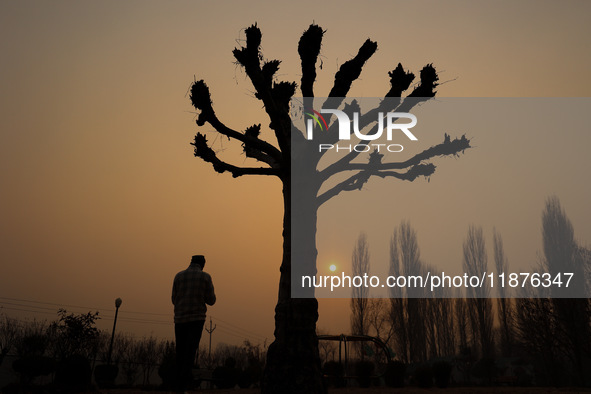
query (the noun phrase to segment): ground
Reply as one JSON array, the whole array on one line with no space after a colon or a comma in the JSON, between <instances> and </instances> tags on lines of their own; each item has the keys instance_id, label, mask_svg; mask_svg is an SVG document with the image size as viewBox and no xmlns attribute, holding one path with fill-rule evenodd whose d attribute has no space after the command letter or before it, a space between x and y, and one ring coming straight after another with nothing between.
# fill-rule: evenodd
<instances>
[{"instance_id":1,"label":"ground","mask_svg":"<svg viewBox=\"0 0 591 394\"><path fill-rule=\"evenodd\" d=\"M557 393L591 393L591 388L561 388L539 387L467 387L442 389L436 388L425 389L414 387L403 388L399 389L383 387L365 388L351 388L329 389L328 394L384 394L399 393L403 394L452 393L462 393L466 394L471 393L482 394L513 393L530 393L534 394ZM192 391L189 393L202 394L259 394L261 390L255 389L233 389L221 390L214 389L210 390L202 390ZM107 394L123 394L146 393L140 391L132 390L108 390L99 392Z\"/></svg>"}]
</instances>

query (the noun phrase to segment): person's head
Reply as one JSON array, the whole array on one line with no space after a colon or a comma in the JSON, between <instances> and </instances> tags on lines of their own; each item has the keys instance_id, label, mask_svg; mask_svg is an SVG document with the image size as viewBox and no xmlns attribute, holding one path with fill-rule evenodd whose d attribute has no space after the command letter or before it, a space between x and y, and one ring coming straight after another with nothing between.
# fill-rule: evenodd
<instances>
[{"instance_id":1,"label":"person's head","mask_svg":"<svg viewBox=\"0 0 591 394\"><path fill-rule=\"evenodd\" d=\"M199 265L203 270L206 261L204 256L202 255L196 255L192 256L191 262L192 266L194 264Z\"/></svg>"}]
</instances>

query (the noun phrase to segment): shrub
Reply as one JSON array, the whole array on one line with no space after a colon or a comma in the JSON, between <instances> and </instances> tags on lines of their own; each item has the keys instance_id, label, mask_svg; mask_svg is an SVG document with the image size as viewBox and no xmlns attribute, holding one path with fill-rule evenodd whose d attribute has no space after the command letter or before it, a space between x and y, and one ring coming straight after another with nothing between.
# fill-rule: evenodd
<instances>
[{"instance_id":1,"label":"shrub","mask_svg":"<svg viewBox=\"0 0 591 394\"><path fill-rule=\"evenodd\" d=\"M162 389L167 390L171 390L175 388L176 378L176 356L174 344L173 342L167 342L161 345L162 353L162 357L160 361L160 365L158 369L158 374L162 381Z\"/></svg>"},{"instance_id":2,"label":"shrub","mask_svg":"<svg viewBox=\"0 0 591 394\"><path fill-rule=\"evenodd\" d=\"M228 389L233 388L237 383L238 379L238 375L240 371L235 368L223 366L218 366L220 367L216 367L212 373L212 378L216 386L220 389Z\"/></svg>"},{"instance_id":3,"label":"shrub","mask_svg":"<svg viewBox=\"0 0 591 394\"><path fill-rule=\"evenodd\" d=\"M21 383L27 384L32 382L35 377L50 374L54 369L54 361L50 358L45 356L46 349L49 343L49 337L43 327L30 327L31 332L18 340L16 346L17 353L20 357L12 363L12 369L20 375Z\"/></svg>"},{"instance_id":4,"label":"shrub","mask_svg":"<svg viewBox=\"0 0 591 394\"><path fill-rule=\"evenodd\" d=\"M357 377L360 387L366 388L370 387L371 381L371 376L374 370L374 363L370 361L364 360L360 360L355 365L355 373Z\"/></svg>"},{"instance_id":5,"label":"shrub","mask_svg":"<svg viewBox=\"0 0 591 394\"><path fill-rule=\"evenodd\" d=\"M115 386L115 380L118 374L119 369L116 365L108 364L103 364L95 367L94 374L95 380L99 388L111 388Z\"/></svg>"},{"instance_id":6,"label":"shrub","mask_svg":"<svg viewBox=\"0 0 591 394\"><path fill-rule=\"evenodd\" d=\"M247 366L244 370L244 373L248 375L251 383L257 386L260 386L262 375L263 367L259 359L250 359Z\"/></svg>"},{"instance_id":7,"label":"shrub","mask_svg":"<svg viewBox=\"0 0 591 394\"><path fill-rule=\"evenodd\" d=\"M390 361L387 366L385 374L385 382L388 387L393 387L400 388L404 387L404 380L405 376L406 366L403 362L399 361Z\"/></svg>"},{"instance_id":8,"label":"shrub","mask_svg":"<svg viewBox=\"0 0 591 394\"><path fill-rule=\"evenodd\" d=\"M246 369L243 371L239 371L238 376L237 383L240 388L244 389L248 388L252 385L253 381L251 376Z\"/></svg>"},{"instance_id":9,"label":"shrub","mask_svg":"<svg viewBox=\"0 0 591 394\"><path fill-rule=\"evenodd\" d=\"M489 384L492 383L498 374L496 365L494 359L490 358L482 358L474 365L471 372L474 377L476 377Z\"/></svg>"},{"instance_id":10,"label":"shrub","mask_svg":"<svg viewBox=\"0 0 591 394\"><path fill-rule=\"evenodd\" d=\"M451 377L452 367L451 363L444 361L438 361L433 364L432 369L433 375L435 382L436 386L440 388L446 388L448 385Z\"/></svg>"},{"instance_id":11,"label":"shrub","mask_svg":"<svg viewBox=\"0 0 591 394\"><path fill-rule=\"evenodd\" d=\"M433 383L433 373L431 367L428 365L420 365L416 370L414 376L414 380L417 385L422 388L428 388L432 387Z\"/></svg>"},{"instance_id":12,"label":"shrub","mask_svg":"<svg viewBox=\"0 0 591 394\"><path fill-rule=\"evenodd\" d=\"M87 358L81 355L73 355L57 363L56 367L55 382L57 386L66 391L75 392L87 391L90 387L91 382L92 370L89 362Z\"/></svg>"},{"instance_id":13,"label":"shrub","mask_svg":"<svg viewBox=\"0 0 591 394\"><path fill-rule=\"evenodd\" d=\"M324 380L327 386L333 386L339 388L345 386L344 372L344 368L342 364L338 362L334 361L329 361L324 364L323 369Z\"/></svg>"},{"instance_id":14,"label":"shrub","mask_svg":"<svg viewBox=\"0 0 591 394\"><path fill-rule=\"evenodd\" d=\"M12 365L12 369L20 375L22 383L29 383L36 377L49 374L54 371L55 363L51 358L39 355L28 355L15 360Z\"/></svg>"},{"instance_id":15,"label":"shrub","mask_svg":"<svg viewBox=\"0 0 591 394\"><path fill-rule=\"evenodd\" d=\"M232 357L228 357L225 362L223 366L215 368L212 374L212 378L214 381L214 383L218 388L223 389L233 388L238 382L241 371L235 367L237 361Z\"/></svg>"},{"instance_id":16,"label":"shrub","mask_svg":"<svg viewBox=\"0 0 591 394\"><path fill-rule=\"evenodd\" d=\"M81 314L67 313L66 309L59 309L58 314L60 316L59 320L51 324L50 329L55 336L53 342L55 355L61 360L65 360L75 355L83 355L86 359L91 358L96 354L99 332L95 325L98 318L98 312L93 313Z\"/></svg>"}]
</instances>

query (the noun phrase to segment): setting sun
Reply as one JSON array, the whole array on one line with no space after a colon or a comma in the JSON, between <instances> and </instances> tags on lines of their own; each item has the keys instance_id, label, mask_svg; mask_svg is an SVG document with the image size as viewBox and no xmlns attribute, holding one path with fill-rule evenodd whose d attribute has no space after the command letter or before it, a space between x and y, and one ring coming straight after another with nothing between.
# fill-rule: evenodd
<instances>
[{"instance_id":1,"label":"setting sun","mask_svg":"<svg viewBox=\"0 0 591 394\"><path fill-rule=\"evenodd\" d=\"M330 271L332 272L336 271L336 266L335 264L331 264L329 267Z\"/></svg>"}]
</instances>

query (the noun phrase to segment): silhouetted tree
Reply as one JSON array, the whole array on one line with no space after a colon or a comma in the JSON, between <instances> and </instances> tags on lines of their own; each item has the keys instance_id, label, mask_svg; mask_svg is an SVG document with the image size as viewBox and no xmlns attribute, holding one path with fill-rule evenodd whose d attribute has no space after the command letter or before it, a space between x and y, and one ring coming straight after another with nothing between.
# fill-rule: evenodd
<instances>
[{"instance_id":1,"label":"silhouetted tree","mask_svg":"<svg viewBox=\"0 0 591 394\"><path fill-rule=\"evenodd\" d=\"M338 348L337 342L333 341L323 340L325 341L319 341L319 347L321 360L323 364L330 361L335 361L337 353L337 346ZM326 335L328 334L325 330L319 329L317 331L318 335Z\"/></svg>"},{"instance_id":2,"label":"silhouetted tree","mask_svg":"<svg viewBox=\"0 0 591 394\"><path fill-rule=\"evenodd\" d=\"M243 68L253 85L255 98L261 100L270 121L269 126L275 136L276 145L259 138L261 125L257 124L238 131L229 127L218 118L213 108L209 90L204 81L196 81L191 88L191 100L194 107L200 111L197 120L198 127L208 123L218 133L242 144L246 157L255 159L262 163L261 167L236 166L220 159L203 134L197 133L194 140L195 156L211 163L217 172L229 172L235 177L246 175L261 175L276 176L282 181L284 202L284 243L278 299L275 311L275 341L269 346L265 374L262 389L263 393L316 393L324 391L321 379L320 361L315 327L318 316L318 305L312 288L307 298L291 298L292 258L297 262L293 267L307 274L316 275L316 232L317 210L322 204L343 191L360 189L373 176L390 177L411 182L420 176L429 176L435 172L435 166L427 161L438 156L457 155L470 147L469 140L464 137L452 140L446 134L443 142L424 151L403 162L383 163L381 154L373 153L367 163L352 163L359 153L352 152L319 172L317 165L323 154L318 152L307 159L299 170L301 179L292 180L291 146L310 144L301 133L291 133L290 101L296 90L296 82L275 82L275 76L281 62L277 60L264 61L260 48L262 35L256 24L246 29L246 46L233 50L234 57ZM376 51L378 44L368 39L352 59L343 63L335 76L334 84L328 95L329 101L327 108L338 108L347 95L352 84L359 76L365 63ZM325 31L317 25L311 25L302 35L298 44L302 73L300 87L303 98L314 97L313 87L316 79L316 65ZM384 108L380 107L379 111L389 112L398 108L404 112L420 101L434 96L438 78L435 68L428 64L420 73L420 80L408 97L419 100L398 100L399 106ZM414 74L406 72L400 64L390 74L390 87L384 96L400 98L414 80ZM298 219L305 235L296 241L298 246L292 252L291 227L293 217ZM323 184L334 176L346 171L354 174L323 193L319 192ZM338 133L334 123L325 134L327 143L338 141ZM310 209L292 213L292 198ZM366 124L368 119L375 119L375 112L361 115L361 124Z\"/></svg>"},{"instance_id":3,"label":"silhouetted tree","mask_svg":"<svg viewBox=\"0 0 591 394\"><path fill-rule=\"evenodd\" d=\"M124 345L124 351L122 355L121 368L122 375L125 379L125 384L130 387L133 386L139 374L141 365L144 360L141 359L142 355L142 349L143 345L141 341L137 341L128 336L126 345Z\"/></svg>"},{"instance_id":4,"label":"silhouetted tree","mask_svg":"<svg viewBox=\"0 0 591 394\"><path fill-rule=\"evenodd\" d=\"M46 321L33 321L19 324L17 337L15 338L14 349L18 358L12 362L12 367L19 376L21 384L30 384L35 377L48 374L55 371L55 364L53 359L48 356L48 351L51 346L52 340Z\"/></svg>"},{"instance_id":5,"label":"silhouetted tree","mask_svg":"<svg viewBox=\"0 0 591 394\"><path fill-rule=\"evenodd\" d=\"M89 360L93 359L98 351L98 344L99 332L96 326L96 321L100 318L98 312L82 314L69 313L64 309L59 309L58 313L59 319L50 325L50 330L54 336L52 343L55 356L59 359L65 359L75 355L80 355Z\"/></svg>"},{"instance_id":6,"label":"silhouetted tree","mask_svg":"<svg viewBox=\"0 0 591 394\"><path fill-rule=\"evenodd\" d=\"M390 322L389 301L383 298L370 298L368 304L368 324L369 334L379 338L383 343L388 343L393 333L392 326Z\"/></svg>"},{"instance_id":7,"label":"silhouetted tree","mask_svg":"<svg viewBox=\"0 0 591 394\"><path fill-rule=\"evenodd\" d=\"M485 358L492 357L494 348L492 327L493 323L493 314L492 303L489 297L490 292L488 287L485 285L481 287L468 287L469 298L467 300L469 317L472 330L478 341L482 357ZM469 277L475 276L481 278L487 270L487 256L482 228L478 227L470 226L467 237L463 245L463 268Z\"/></svg>"},{"instance_id":8,"label":"silhouetted tree","mask_svg":"<svg viewBox=\"0 0 591 394\"><path fill-rule=\"evenodd\" d=\"M142 375L142 384L146 385L150 385L150 377L152 373L157 365L158 359L158 343L156 338L151 336L148 338L143 338L140 342L140 346L138 352L138 357L141 363Z\"/></svg>"},{"instance_id":9,"label":"silhouetted tree","mask_svg":"<svg viewBox=\"0 0 591 394\"><path fill-rule=\"evenodd\" d=\"M399 360L405 363L409 363L408 344L408 326L406 316L406 301L401 287L396 286L389 288L390 296L390 320L393 332L393 346ZM396 278L402 274L402 265L400 261L402 257L398 229L395 229L390 241L390 256L389 275Z\"/></svg>"},{"instance_id":10,"label":"silhouetted tree","mask_svg":"<svg viewBox=\"0 0 591 394\"><path fill-rule=\"evenodd\" d=\"M430 357L454 356L456 349L456 340L454 308L453 300L451 297L451 290L446 287L435 288L431 297L425 299L427 306L426 326L429 340L429 353ZM430 266L429 270L432 275L441 275L436 268Z\"/></svg>"},{"instance_id":11,"label":"silhouetted tree","mask_svg":"<svg viewBox=\"0 0 591 394\"><path fill-rule=\"evenodd\" d=\"M19 329L17 321L8 317L4 315L0 315L0 366L2 365L4 357L10 352L16 341L18 337Z\"/></svg>"},{"instance_id":12,"label":"silhouetted tree","mask_svg":"<svg viewBox=\"0 0 591 394\"><path fill-rule=\"evenodd\" d=\"M397 286L390 288L391 304L392 310L391 314L394 333L396 351L403 362L415 362L427 360L427 336L426 329L427 301L424 297L423 289L409 286L403 289ZM404 276L425 276L425 268L420 259L420 253L416 233L408 221L402 221L398 228L394 230L390 243L390 275L395 277Z\"/></svg>"},{"instance_id":13,"label":"silhouetted tree","mask_svg":"<svg viewBox=\"0 0 591 394\"><path fill-rule=\"evenodd\" d=\"M563 351L566 347L559 323L557 322L552 299L532 297L531 295L515 299L515 310L514 316L516 341L519 345L537 366L539 371L537 383L543 385L564 385L564 358Z\"/></svg>"},{"instance_id":14,"label":"silhouetted tree","mask_svg":"<svg viewBox=\"0 0 591 394\"><path fill-rule=\"evenodd\" d=\"M573 273L568 295L572 297L582 297L587 294L583 263L584 257L574 237L574 229L557 197L553 196L548 199L542 215L542 229L544 257L544 271L550 273L553 278L558 274ZM591 311L588 299L584 298L571 299L567 298L553 298L553 304L557 321L560 325L565 335L564 341L567 345L567 354L573 365L577 378L576 384L584 384L586 379L585 366L590 364L589 357L591 353L591 329L590 324ZM562 288L554 287L553 290L564 291L564 285Z\"/></svg>"},{"instance_id":15,"label":"silhouetted tree","mask_svg":"<svg viewBox=\"0 0 591 394\"><path fill-rule=\"evenodd\" d=\"M442 322L438 309L437 300L442 294L441 289L434 289L433 294L428 298L423 299L424 307L424 323L426 338L426 354L429 359L439 357L439 326ZM425 264L424 269L425 274L430 271L432 275L439 275L440 273L433 267Z\"/></svg>"},{"instance_id":16,"label":"silhouetted tree","mask_svg":"<svg viewBox=\"0 0 591 394\"><path fill-rule=\"evenodd\" d=\"M585 248L581 248L575 240L573 227L557 197L553 196L547 199L542 216L542 228L543 254L533 272L545 274L549 272L553 287L540 286L536 289L523 290L520 298L515 300L514 316L515 342L523 348L537 367L536 381L541 384L560 385L569 384L590 385L588 371L591 365L591 335L589 298L562 298L566 297L583 297L587 295L587 282L584 276L585 265L588 261L585 252ZM566 288L566 273L573 273L571 288Z\"/></svg>"},{"instance_id":17,"label":"silhouetted tree","mask_svg":"<svg viewBox=\"0 0 591 394\"><path fill-rule=\"evenodd\" d=\"M498 289L499 293L499 297L497 300L497 308L500 325L500 346L503 356L510 356L512 351L513 341L512 299L505 297L507 296L505 287L499 285ZM493 233L494 255L496 272L499 274L503 273L508 274L508 266L507 257L505 256L502 239L499 233L494 229Z\"/></svg>"},{"instance_id":18,"label":"silhouetted tree","mask_svg":"<svg viewBox=\"0 0 591 394\"><path fill-rule=\"evenodd\" d=\"M365 287L361 286L352 288L351 308L351 330L353 335L367 335L369 326L369 289ZM370 260L369 247L366 235L361 233L353 250L352 257L352 275L361 277L365 274L369 274L370 264ZM364 352L360 352L362 357ZM362 349L359 345L358 350Z\"/></svg>"},{"instance_id":19,"label":"silhouetted tree","mask_svg":"<svg viewBox=\"0 0 591 394\"><path fill-rule=\"evenodd\" d=\"M455 300L454 304L455 326L457 330L457 337L458 345L460 353L464 353L468 352L471 346L471 338L469 335L469 328L468 313L467 300L459 296L459 293L458 296Z\"/></svg>"}]
</instances>

